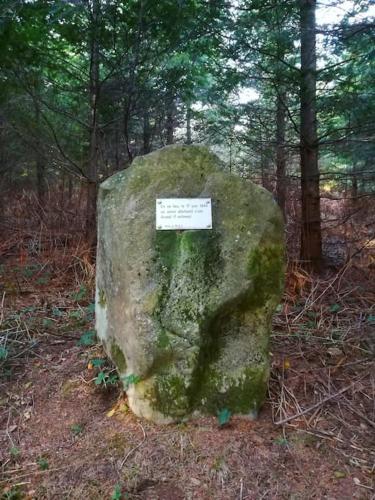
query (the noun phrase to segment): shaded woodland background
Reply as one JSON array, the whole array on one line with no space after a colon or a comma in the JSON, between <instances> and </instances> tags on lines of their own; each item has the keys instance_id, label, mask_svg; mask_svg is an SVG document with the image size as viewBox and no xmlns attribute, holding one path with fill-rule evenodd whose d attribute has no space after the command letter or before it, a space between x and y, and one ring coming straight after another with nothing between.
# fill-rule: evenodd
<instances>
[{"instance_id":1,"label":"shaded woodland background","mask_svg":"<svg viewBox=\"0 0 375 500\"><path fill-rule=\"evenodd\" d=\"M374 253L375 193L375 24L372 0L337 1L333 0L158 0L5 0L0 4L0 499L70 499L244 499L374 498L375 428L375 257ZM234 418L222 429L214 416L164 428L137 419L130 412L115 369L96 341L94 325L96 198L98 184L114 172L130 167L135 157L171 143L205 143L221 156L227 169L263 185L273 193L285 216L288 266L285 293L274 317L270 346L271 373L267 400L257 423Z\"/></svg>"},{"instance_id":2,"label":"shaded woodland background","mask_svg":"<svg viewBox=\"0 0 375 500\"><path fill-rule=\"evenodd\" d=\"M375 100L374 93L374 19L370 1L353 1L341 6L339 2L242 0L237 2L189 0L137 1L36 1L4 1L1 8L0 56L1 60L0 120L1 224L3 234L20 226L60 231L60 239L75 233L92 248L95 242L95 209L98 183L116 171L129 168L134 157L175 142L208 144L221 155L229 169L254 180L273 192L287 219L291 255L314 269L321 268L323 253L329 262L334 235L328 231L344 222L362 221L373 200L375 180L374 157ZM318 8L319 18L333 6L337 8L336 25L328 16L326 24L317 24L315 15ZM373 231L373 220L366 220L370 237Z\"/></svg>"}]
</instances>

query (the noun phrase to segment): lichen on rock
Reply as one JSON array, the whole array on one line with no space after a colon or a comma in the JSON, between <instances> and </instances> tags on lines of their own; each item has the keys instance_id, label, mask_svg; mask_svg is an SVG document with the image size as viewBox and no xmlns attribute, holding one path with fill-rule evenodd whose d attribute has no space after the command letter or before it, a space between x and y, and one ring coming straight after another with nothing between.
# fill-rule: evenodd
<instances>
[{"instance_id":1,"label":"lichen on rock","mask_svg":"<svg viewBox=\"0 0 375 500\"><path fill-rule=\"evenodd\" d=\"M225 171L217 157L206 148L198 146L169 146L146 156L137 158L129 169L116 174L101 184L99 195L96 313L98 334L122 376L134 374L139 382L127 388L130 406L136 414L157 422L171 422L202 414L216 414L225 407L233 414L255 415L264 401L269 373L268 344L272 314L280 299L283 285L284 263L283 222L279 209L268 192L248 181ZM212 198L213 230L157 231L155 225L155 201L159 198Z\"/></svg>"}]
</instances>

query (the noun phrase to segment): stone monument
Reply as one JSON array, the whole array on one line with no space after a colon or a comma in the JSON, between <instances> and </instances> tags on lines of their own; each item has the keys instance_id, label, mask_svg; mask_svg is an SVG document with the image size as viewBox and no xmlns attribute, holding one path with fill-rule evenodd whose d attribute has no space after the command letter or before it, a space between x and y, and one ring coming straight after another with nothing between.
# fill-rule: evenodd
<instances>
[{"instance_id":1,"label":"stone monument","mask_svg":"<svg viewBox=\"0 0 375 500\"><path fill-rule=\"evenodd\" d=\"M224 409L236 414L255 416L265 398L269 372L268 348L271 318L282 294L284 271L283 219L270 193L249 181L227 172L218 158L203 146L169 146L145 156L136 158L131 167L114 175L100 185L98 205L98 237L96 303L96 321L97 333L123 380L131 409L139 416L162 424L205 414L216 414Z\"/></svg>"}]
</instances>

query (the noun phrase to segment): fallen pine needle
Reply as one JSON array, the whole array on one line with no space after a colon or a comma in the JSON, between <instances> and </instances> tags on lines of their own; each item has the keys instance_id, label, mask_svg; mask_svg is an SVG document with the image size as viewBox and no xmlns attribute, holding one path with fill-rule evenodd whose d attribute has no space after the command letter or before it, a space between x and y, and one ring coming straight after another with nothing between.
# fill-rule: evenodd
<instances>
[{"instance_id":1,"label":"fallen pine needle","mask_svg":"<svg viewBox=\"0 0 375 500\"><path fill-rule=\"evenodd\" d=\"M140 428L142 429L143 435L142 441L136 446L128 452L124 459L122 461L120 465L120 468L122 468L129 457L139 448L140 448L145 441L146 439L146 434L144 429L142 425L139 423Z\"/></svg>"},{"instance_id":2,"label":"fallen pine needle","mask_svg":"<svg viewBox=\"0 0 375 500\"><path fill-rule=\"evenodd\" d=\"M350 385L345 387L339 391L329 396L328 396L317 403L306 409L301 411L294 415L283 419L275 423L275 425L281 425L293 420L315 409L324 404L330 400L342 394L354 386L351 383Z\"/></svg>"}]
</instances>

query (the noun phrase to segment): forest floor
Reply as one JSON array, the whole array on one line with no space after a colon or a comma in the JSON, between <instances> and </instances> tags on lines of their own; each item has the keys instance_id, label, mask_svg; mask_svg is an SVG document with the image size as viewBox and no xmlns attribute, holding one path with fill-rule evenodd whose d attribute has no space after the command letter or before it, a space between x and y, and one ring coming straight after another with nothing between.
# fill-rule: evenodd
<instances>
[{"instance_id":1,"label":"forest floor","mask_svg":"<svg viewBox=\"0 0 375 500\"><path fill-rule=\"evenodd\" d=\"M290 266L285 296L274 319L271 347L272 370L267 401L257 421L235 417L222 428L214 416L176 425L160 426L138 419L128 410L126 397L117 384L111 367L93 336L93 309L92 298L94 269L83 253L50 240L53 251L30 244L30 237L21 244L16 234L14 244L8 240L1 248L0 341L0 493L2 499L158 499L163 500L196 499L375 499L375 314L374 261L370 253L350 258L338 269L332 269L315 279L296 267Z\"/></svg>"}]
</instances>

